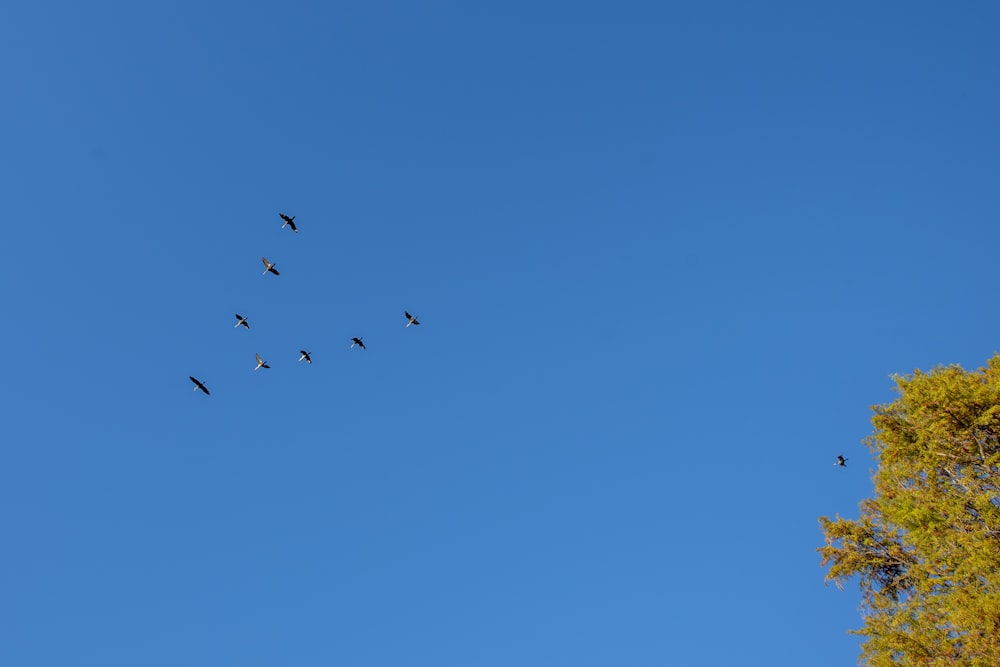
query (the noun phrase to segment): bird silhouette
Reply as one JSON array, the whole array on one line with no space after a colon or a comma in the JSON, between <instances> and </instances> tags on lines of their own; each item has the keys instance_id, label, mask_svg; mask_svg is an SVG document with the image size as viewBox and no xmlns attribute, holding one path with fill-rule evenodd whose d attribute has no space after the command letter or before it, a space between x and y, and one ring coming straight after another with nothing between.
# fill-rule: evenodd
<instances>
[{"instance_id":1,"label":"bird silhouette","mask_svg":"<svg viewBox=\"0 0 1000 667\"><path fill-rule=\"evenodd\" d=\"M294 222L295 216L290 217L283 213L279 213L279 215L284 221L282 228L289 226L294 233L298 231Z\"/></svg>"},{"instance_id":2,"label":"bird silhouette","mask_svg":"<svg viewBox=\"0 0 1000 667\"><path fill-rule=\"evenodd\" d=\"M268 261L265 256L261 258L266 268L263 274L270 272L277 276L281 274L275 269L275 265Z\"/></svg>"},{"instance_id":3,"label":"bird silhouette","mask_svg":"<svg viewBox=\"0 0 1000 667\"><path fill-rule=\"evenodd\" d=\"M301 355L298 361L306 360L308 364L312 364L310 353L304 350L300 350Z\"/></svg>"},{"instance_id":4,"label":"bird silhouette","mask_svg":"<svg viewBox=\"0 0 1000 667\"><path fill-rule=\"evenodd\" d=\"M269 369L270 367L260 356L260 355L255 353L257 364L255 371L261 368Z\"/></svg>"},{"instance_id":5,"label":"bird silhouette","mask_svg":"<svg viewBox=\"0 0 1000 667\"><path fill-rule=\"evenodd\" d=\"M193 376L189 376L189 379L196 385L193 389L193 391L197 391L199 389L207 395L211 394L204 384Z\"/></svg>"},{"instance_id":6,"label":"bird silhouette","mask_svg":"<svg viewBox=\"0 0 1000 667\"><path fill-rule=\"evenodd\" d=\"M834 464L835 466L846 467L846 461L849 460L841 455L837 456L838 461Z\"/></svg>"},{"instance_id":7,"label":"bird silhouette","mask_svg":"<svg viewBox=\"0 0 1000 667\"><path fill-rule=\"evenodd\" d=\"M413 325L418 325L421 323L417 319L417 317L405 311L404 310L404 314L408 321L406 327Z\"/></svg>"},{"instance_id":8,"label":"bird silhouette","mask_svg":"<svg viewBox=\"0 0 1000 667\"><path fill-rule=\"evenodd\" d=\"M351 346L352 350L355 346L359 346L363 350L367 349L363 341L363 337L352 337L352 344Z\"/></svg>"},{"instance_id":9,"label":"bird silhouette","mask_svg":"<svg viewBox=\"0 0 1000 667\"><path fill-rule=\"evenodd\" d=\"M238 320L236 325L234 325L234 328L238 328L241 325L247 329L251 328L248 323L246 318L237 313L235 316Z\"/></svg>"}]
</instances>

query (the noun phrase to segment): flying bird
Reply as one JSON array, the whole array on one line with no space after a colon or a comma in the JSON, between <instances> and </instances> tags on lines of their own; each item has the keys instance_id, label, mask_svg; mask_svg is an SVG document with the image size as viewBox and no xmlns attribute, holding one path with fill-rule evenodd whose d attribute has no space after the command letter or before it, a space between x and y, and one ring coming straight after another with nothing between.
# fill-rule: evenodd
<instances>
[{"instance_id":1,"label":"flying bird","mask_svg":"<svg viewBox=\"0 0 1000 667\"><path fill-rule=\"evenodd\" d=\"M270 367L260 356L260 355L255 353L257 364L255 371L261 368L269 369Z\"/></svg>"},{"instance_id":2,"label":"flying bird","mask_svg":"<svg viewBox=\"0 0 1000 667\"><path fill-rule=\"evenodd\" d=\"M837 455L837 462L834 464L835 466L846 467L846 461L849 460L841 455Z\"/></svg>"},{"instance_id":3,"label":"flying bird","mask_svg":"<svg viewBox=\"0 0 1000 667\"><path fill-rule=\"evenodd\" d=\"M207 395L211 394L204 384L193 376L189 376L189 378L195 385L192 391L196 391L199 389Z\"/></svg>"},{"instance_id":4,"label":"flying bird","mask_svg":"<svg viewBox=\"0 0 1000 667\"><path fill-rule=\"evenodd\" d=\"M312 363L310 355L311 354L304 350L300 350L301 355L298 361L306 360L308 364Z\"/></svg>"},{"instance_id":5,"label":"flying bird","mask_svg":"<svg viewBox=\"0 0 1000 667\"><path fill-rule=\"evenodd\" d=\"M268 261L265 256L261 258L266 268L263 274L270 272L276 275L280 275L278 271L274 268L275 265Z\"/></svg>"},{"instance_id":6,"label":"flying bird","mask_svg":"<svg viewBox=\"0 0 1000 667\"><path fill-rule=\"evenodd\" d=\"M290 217L283 213L279 213L279 215L284 221L282 228L289 226L292 230L292 231L297 233L297 229L294 222L295 216Z\"/></svg>"},{"instance_id":7,"label":"flying bird","mask_svg":"<svg viewBox=\"0 0 1000 667\"><path fill-rule=\"evenodd\" d=\"M234 325L234 328L238 328L241 325L248 329L250 328L246 318L237 313L235 316L238 320L236 325Z\"/></svg>"},{"instance_id":8,"label":"flying bird","mask_svg":"<svg viewBox=\"0 0 1000 667\"><path fill-rule=\"evenodd\" d=\"M362 350L366 349L365 345L363 342L363 337L352 337L352 344L351 346L352 350L355 346L359 346Z\"/></svg>"},{"instance_id":9,"label":"flying bird","mask_svg":"<svg viewBox=\"0 0 1000 667\"><path fill-rule=\"evenodd\" d=\"M421 323L417 319L417 317L405 311L404 310L404 314L408 321L406 327L413 325L418 325Z\"/></svg>"}]
</instances>

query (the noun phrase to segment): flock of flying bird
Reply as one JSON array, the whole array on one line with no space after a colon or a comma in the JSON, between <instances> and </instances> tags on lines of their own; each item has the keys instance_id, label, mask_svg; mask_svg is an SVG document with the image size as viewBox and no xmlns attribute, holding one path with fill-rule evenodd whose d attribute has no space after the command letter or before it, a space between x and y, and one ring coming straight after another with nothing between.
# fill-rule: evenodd
<instances>
[{"instance_id":1,"label":"flock of flying bird","mask_svg":"<svg viewBox=\"0 0 1000 667\"><path fill-rule=\"evenodd\" d=\"M299 233L294 221L296 216L289 216L283 213L278 214L284 222L281 228L290 227L293 232ZM194 384L193 391L199 390L210 396L210 391L203 382L193 376L188 377ZM262 261L265 267L264 276L269 272L276 276L281 275L274 265L265 257L261 257ZM234 315L237 321L233 328L242 326L249 330L250 328L247 318L238 313ZM404 315L407 321L406 327L421 324L415 316L404 310ZM363 350L367 349L361 337L352 337L351 349L358 347ZM262 368L269 369L270 367L266 361L261 358L259 354L255 353L257 365L254 370L258 370ZM305 360L308 364L312 364L311 353L301 349L298 361Z\"/></svg>"},{"instance_id":2,"label":"flock of flying bird","mask_svg":"<svg viewBox=\"0 0 1000 667\"><path fill-rule=\"evenodd\" d=\"M296 216L289 216L283 213L278 213L283 222L282 229L289 226L293 232L298 233L297 227L294 221ZM274 265L265 257L261 257L262 261L265 267L264 275L271 273L276 276L281 275ZM188 377L194 384L194 391L200 390L207 395L211 394L205 384L193 376ZM247 318L237 313L235 316L237 321L234 328L242 326L247 329L251 329ZM406 327L421 324L415 316L404 310L404 316L407 320ZM268 363L255 353L257 365L253 370L270 369ZM364 351L366 347L362 337L353 337L350 348L359 347ZM305 350L300 350L299 362L305 360L308 364L312 364L311 353ZM834 466L845 467L848 459L842 455L838 455Z\"/></svg>"}]
</instances>

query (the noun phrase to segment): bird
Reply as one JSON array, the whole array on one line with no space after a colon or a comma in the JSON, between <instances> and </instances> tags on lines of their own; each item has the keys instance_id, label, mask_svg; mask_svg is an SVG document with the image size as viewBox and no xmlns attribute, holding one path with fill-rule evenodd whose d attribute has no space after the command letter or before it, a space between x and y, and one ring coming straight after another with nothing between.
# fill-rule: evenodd
<instances>
[{"instance_id":1,"label":"bird","mask_svg":"<svg viewBox=\"0 0 1000 667\"><path fill-rule=\"evenodd\" d=\"M362 350L366 349L365 345L363 342L363 337L352 337L352 344L351 346L352 350L355 346L359 346Z\"/></svg>"},{"instance_id":2,"label":"bird","mask_svg":"<svg viewBox=\"0 0 1000 667\"><path fill-rule=\"evenodd\" d=\"M255 353L257 364L255 371L261 368L269 369L270 367L265 361L261 359L260 355Z\"/></svg>"},{"instance_id":3,"label":"bird","mask_svg":"<svg viewBox=\"0 0 1000 667\"><path fill-rule=\"evenodd\" d=\"M237 328L241 325L248 329L250 328L246 318L237 313L235 316L238 320L236 325L234 325L234 328Z\"/></svg>"},{"instance_id":4,"label":"bird","mask_svg":"<svg viewBox=\"0 0 1000 667\"><path fill-rule=\"evenodd\" d=\"M846 461L849 460L841 455L837 456L838 461L834 464L835 466L846 467Z\"/></svg>"},{"instance_id":5,"label":"bird","mask_svg":"<svg viewBox=\"0 0 1000 667\"><path fill-rule=\"evenodd\" d=\"M409 327L411 325L418 325L421 323L417 319L417 317L405 311L404 310L404 314L408 321L405 327Z\"/></svg>"},{"instance_id":6,"label":"bird","mask_svg":"<svg viewBox=\"0 0 1000 667\"><path fill-rule=\"evenodd\" d=\"M274 268L275 265L268 261L265 256L261 258L266 268L263 274L270 272L276 275L280 275L278 271Z\"/></svg>"},{"instance_id":7,"label":"bird","mask_svg":"<svg viewBox=\"0 0 1000 667\"><path fill-rule=\"evenodd\" d=\"M281 228L289 225L292 231L297 233L297 229L294 222L295 216L290 217L283 213L279 213L279 216L285 221Z\"/></svg>"},{"instance_id":8,"label":"bird","mask_svg":"<svg viewBox=\"0 0 1000 667\"><path fill-rule=\"evenodd\" d=\"M197 391L199 389L207 395L211 394L204 384L193 376L189 376L189 379L196 385L193 389L193 391Z\"/></svg>"},{"instance_id":9,"label":"bird","mask_svg":"<svg viewBox=\"0 0 1000 667\"><path fill-rule=\"evenodd\" d=\"M301 355L298 361L306 360L308 364L312 363L310 355L310 353L304 350L300 350Z\"/></svg>"}]
</instances>

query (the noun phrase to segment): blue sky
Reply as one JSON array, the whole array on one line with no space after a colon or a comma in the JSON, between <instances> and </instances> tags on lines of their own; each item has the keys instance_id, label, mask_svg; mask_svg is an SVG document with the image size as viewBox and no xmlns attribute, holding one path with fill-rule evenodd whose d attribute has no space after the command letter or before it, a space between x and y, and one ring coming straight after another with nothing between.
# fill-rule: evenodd
<instances>
[{"instance_id":1,"label":"blue sky","mask_svg":"<svg viewBox=\"0 0 1000 667\"><path fill-rule=\"evenodd\" d=\"M116 3L18 2L0 26L5 102L0 107L6 223L3 229L4 420L0 421L1 663L15 665L434 665L841 665L855 662L859 595L822 585L817 515L853 515L869 491L868 406L893 399L890 375L954 362L974 369L998 349L999 314L993 303L1000 138L995 7L792 3L390 2L372 3ZM301 233L280 229L279 211L295 215ZM262 254L276 263L281 276L262 276ZM189 374L204 380L213 394L193 392ZM248 316L252 330L234 329L236 312ZM313 366L295 362L302 347L313 353ZM364 336L368 350L348 349L352 336ZM257 352L273 367L253 372ZM404 309L423 322L405 329Z\"/></svg>"}]
</instances>

